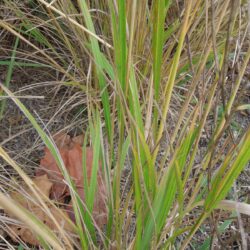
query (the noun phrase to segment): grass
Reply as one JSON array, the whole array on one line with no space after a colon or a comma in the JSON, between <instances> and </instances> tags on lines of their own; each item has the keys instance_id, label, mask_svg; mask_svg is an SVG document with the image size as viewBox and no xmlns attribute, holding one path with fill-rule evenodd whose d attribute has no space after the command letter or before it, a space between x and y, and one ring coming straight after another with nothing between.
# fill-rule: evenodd
<instances>
[{"instance_id":1,"label":"grass","mask_svg":"<svg viewBox=\"0 0 250 250\"><path fill-rule=\"evenodd\" d=\"M15 64L15 58L17 47L19 42L19 38L17 37L15 41L14 47L12 53L11 59L8 65L8 70L5 82L5 86L8 88L9 87L12 76L13 71ZM4 110L5 108L6 102L4 99L1 104L0 111L0 121L3 117ZM0 93L2 96L2 90Z\"/></svg>"},{"instance_id":2,"label":"grass","mask_svg":"<svg viewBox=\"0 0 250 250\"><path fill-rule=\"evenodd\" d=\"M250 129L241 130L236 138L232 133L230 125L241 109L248 109L248 103L238 103L242 96L242 84L250 55L250 49L245 40L245 34L248 28L248 21L243 12L244 1L235 3L229 0L219 1L202 1L198 0L182 1L134 1L87 1L83 0L73 1L61 0L49 2L41 0L24 3L5 1L3 5L17 21L13 23L7 18L0 21L2 30L16 39L10 61L0 60L0 64L8 65L8 72L5 82L5 86L1 84L2 93L6 94L24 114L52 154L70 187L76 221L75 232L79 241L75 241L57 225L60 235L56 236L45 228L34 218L28 216L26 211L18 207L14 211L20 220L25 221L41 239L41 246L45 242L56 249L65 248L59 241L62 236L71 250L75 246L79 249L111 248L124 249L149 249L178 247L184 249L191 244L198 230L208 220L213 221L212 226L217 229L217 223L212 219L217 208L229 209L223 203L235 182L250 160L249 149ZM75 91L80 91L85 94L88 120L86 137L94 149L94 158L91 179L85 186L86 203L80 200L73 182L66 169L60 154L48 132L41 127L34 116L12 92L10 83L14 67L42 67L46 66L63 76L60 83ZM101 160L108 190L108 223L105 229L98 228L92 222L92 214L97 182L97 168ZM127 168L128 159L131 163L132 183L125 197L121 191L122 171ZM2 147L0 154L28 184L31 180L8 155ZM12 202L2 190L0 196L0 206L10 211ZM27 56L16 61L14 56L20 52L19 43L27 45ZM215 230L204 243L201 249L207 249L208 244L213 244L214 237L218 237ZM206 136L208 143L202 156L202 160L198 160L201 153L200 140ZM185 222L193 210L197 213L192 225L185 226ZM229 58L238 59L233 61L233 73L228 72ZM1 116L4 120L5 101L1 99ZM226 80L226 76L236 73L236 66L238 71L233 81ZM240 213L249 213L249 206L244 206ZM226 222L219 228L220 232L227 226ZM217 108L223 108L218 117ZM46 204L40 200L42 206L46 209ZM135 228L131 233L128 227ZM82 172L87 173L84 165ZM33 64L26 63L29 59Z\"/></svg>"}]
</instances>

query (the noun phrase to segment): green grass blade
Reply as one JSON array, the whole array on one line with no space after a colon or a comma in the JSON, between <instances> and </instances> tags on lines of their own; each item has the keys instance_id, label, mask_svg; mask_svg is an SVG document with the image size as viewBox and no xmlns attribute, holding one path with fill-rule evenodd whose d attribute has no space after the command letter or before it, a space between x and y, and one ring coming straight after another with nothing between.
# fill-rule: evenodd
<instances>
[{"instance_id":1,"label":"green grass blade","mask_svg":"<svg viewBox=\"0 0 250 250\"><path fill-rule=\"evenodd\" d=\"M165 223L168 214L170 210L176 195L177 187L178 184L176 179L182 177L180 176L176 177L175 168L178 163L180 174L184 167L184 166L187 161L192 146L196 137L197 129L191 130L182 143L178 149L176 150L172 160L166 172L162 178L162 180L157 190L156 196L153 202L153 209L155 217L155 222L149 213L149 215L145 224L144 234L142 239L143 249L149 248L151 240L154 234L158 237Z\"/></svg>"},{"instance_id":2,"label":"green grass blade","mask_svg":"<svg viewBox=\"0 0 250 250\"><path fill-rule=\"evenodd\" d=\"M154 98L157 103L159 102L160 87L161 77L163 54L164 37L165 21L165 17L167 13L167 11L170 5L171 1L166 1L166 3L162 0L156 0L153 9L153 36L152 40L153 62L153 71L154 93ZM156 134L158 123L158 112L156 107L155 106L154 113L154 120L153 124L154 126L153 130L154 136L156 136Z\"/></svg>"},{"instance_id":3,"label":"green grass blade","mask_svg":"<svg viewBox=\"0 0 250 250\"><path fill-rule=\"evenodd\" d=\"M89 37L90 40L91 46L91 51L93 55L95 60L94 61L97 65L96 72L97 70L97 75L99 83L102 101L104 112L104 116L109 140L110 142L112 137L111 116L109 98L107 88L107 84L105 80L104 76L102 72L104 65L103 57L100 50L98 42L98 40L92 36ZM95 30L94 25L92 21L91 16L86 3L85 0L78 0L79 4L87 27L91 32L95 34Z\"/></svg>"},{"instance_id":4,"label":"green grass blade","mask_svg":"<svg viewBox=\"0 0 250 250\"><path fill-rule=\"evenodd\" d=\"M186 2L185 16L183 22L178 45L177 50L174 56L173 63L172 61L171 69L168 81L166 85L164 95L166 96L163 105L163 112L159 128L157 132L156 142L156 146L158 144L162 136L164 130L164 126L169 108L170 101L172 96L172 93L174 85L178 67L180 57L185 37L187 32L188 26L188 22L192 4L192 1L188 2ZM158 145L154 153L154 159L155 161L156 157L159 148Z\"/></svg>"},{"instance_id":5,"label":"green grass blade","mask_svg":"<svg viewBox=\"0 0 250 250\"><path fill-rule=\"evenodd\" d=\"M91 212L93 210L95 194L97 185L97 175L99 167L100 152L100 148L101 130L101 125L99 116L98 115L94 121L95 126L93 132L95 133L90 136L94 139L93 146L93 159L92 168L91 177L89 185L88 204Z\"/></svg>"},{"instance_id":6,"label":"green grass blade","mask_svg":"<svg viewBox=\"0 0 250 250\"><path fill-rule=\"evenodd\" d=\"M20 38L16 37L14 45L12 52L12 54L10 62L8 66L7 77L6 75L5 83L4 83L7 88L9 88L10 83L12 76L15 65L15 61L16 51L19 43L19 39ZM0 103L0 121L2 120L4 111L6 104L6 100L2 100ZM2 92L0 89L0 94L2 94Z\"/></svg>"},{"instance_id":7,"label":"green grass blade","mask_svg":"<svg viewBox=\"0 0 250 250\"><path fill-rule=\"evenodd\" d=\"M214 181L212 182L211 189L210 193L209 193L205 202L205 208L207 211L211 211L222 199L224 199L228 192L231 188L235 180L239 175L246 165L250 160L250 156L249 152L250 146L250 129L248 129L248 130L237 150L232 152L234 156L236 153L236 157L232 164L226 172L223 171L223 174L220 170L218 173L214 178ZM229 160L228 162L226 158L225 161L224 165L229 165ZM225 166L220 167L224 169L225 169ZM227 158L231 158L230 154Z\"/></svg>"},{"instance_id":8,"label":"green grass blade","mask_svg":"<svg viewBox=\"0 0 250 250\"><path fill-rule=\"evenodd\" d=\"M171 3L171 1L166 1L166 3L162 0L159 0L155 1L154 9L153 26L153 39L152 43L153 57L153 79L154 83L155 99L157 102L159 99L159 95L161 75L162 59L163 54L164 34L165 17L168 9Z\"/></svg>"},{"instance_id":9,"label":"green grass blade","mask_svg":"<svg viewBox=\"0 0 250 250\"><path fill-rule=\"evenodd\" d=\"M15 62L10 61L6 61L4 60L5 61L0 61L0 66L9 66L9 68L12 63L14 65L12 66L18 67L22 67L26 68L24 67L40 68L44 67L47 68L51 68L51 66L50 65L46 65L41 63L31 63L25 62L13 61Z\"/></svg>"}]
</instances>

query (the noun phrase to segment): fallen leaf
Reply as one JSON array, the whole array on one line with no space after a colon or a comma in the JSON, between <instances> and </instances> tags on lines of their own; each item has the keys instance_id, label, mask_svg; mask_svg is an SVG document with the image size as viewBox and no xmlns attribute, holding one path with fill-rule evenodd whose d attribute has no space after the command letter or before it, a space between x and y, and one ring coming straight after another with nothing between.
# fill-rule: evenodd
<instances>
[{"instance_id":1,"label":"fallen leaf","mask_svg":"<svg viewBox=\"0 0 250 250\"><path fill-rule=\"evenodd\" d=\"M66 149L70 148L72 141L69 135L65 133L61 132L58 133L53 136L53 139L58 148L62 149L62 148Z\"/></svg>"},{"instance_id":2,"label":"fallen leaf","mask_svg":"<svg viewBox=\"0 0 250 250\"><path fill-rule=\"evenodd\" d=\"M32 191L23 185L25 190L25 194L17 192L12 192L11 196L14 200L33 214L42 222L50 228L51 230L56 231L57 228L52 220L37 201ZM10 235L14 241L18 241L19 236L23 241L32 245L36 245L36 246L40 245L40 244L32 230L23 225L12 224L10 227L13 231ZM73 228L71 224L67 221L68 214L61 209L54 206L52 204L45 201L47 206L54 218L61 226L65 230L69 232L73 232ZM33 181L39 191L41 192L48 198L50 194L53 183L49 180L47 175L43 175L34 178ZM10 214L8 215L15 219L15 216Z\"/></svg>"},{"instance_id":3,"label":"fallen leaf","mask_svg":"<svg viewBox=\"0 0 250 250\"><path fill-rule=\"evenodd\" d=\"M75 182L78 193L81 198L83 202L85 201L84 188L83 189L84 179L82 167L82 149L79 144L75 144L73 148L69 150L68 159L68 163L69 173ZM97 225L100 227L107 223L107 219L106 198L107 198L106 187L102 177L100 168L97 175L97 190L95 194L95 197L93 211L93 216ZM93 150L89 146L86 150L86 161L87 177L88 181L90 181L92 169L93 155ZM74 219L72 212L69 212L70 217ZM73 210L70 206L69 209Z\"/></svg>"},{"instance_id":4,"label":"fallen leaf","mask_svg":"<svg viewBox=\"0 0 250 250\"><path fill-rule=\"evenodd\" d=\"M73 143L77 143L81 145L83 145L84 139L84 135L82 134L79 135L74 137L73 136L72 141Z\"/></svg>"},{"instance_id":5,"label":"fallen leaf","mask_svg":"<svg viewBox=\"0 0 250 250\"><path fill-rule=\"evenodd\" d=\"M53 138L56 144L63 160L66 168L73 181L74 181L79 195L82 201L85 202L84 189L84 183L82 155L82 144L84 139L83 135L78 136L71 139L68 135L60 133ZM64 178L61 172L48 148L44 149L45 154L40 163L40 167L35 174L38 176L46 173L53 184L51 191L51 196L58 201L62 202L65 197L71 195L68 188L64 181ZM93 212L93 216L97 225L100 227L107 223L107 215L106 200L107 196L106 187L103 181L101 170L99 167L97 178L97 188L94 203ZM90 180L92 171L93 153L93 149L90 147L86 147L86 160L87 178L89 182ZM73 211L71 203L68 206L69 211L68 211L70 218L74 219Z\"/></svg>"},{"instance_id":6,"label":"fallen leaf","mask_svg":"<svg viewBox=\"0 0 250 250\"><path fill-rule=\"evenodd\" d=\"M43 175L41 176L37 176L37 177L33 179L33 183L36 185L37 189L38 189L45 195L43 196L49 197L51 188L52 188L52 184L53 185L51 181L50 182L47 175Z\"/></svg>"},{"instance_id":7,"label":"fallen leaf","mask_svg":"<svg viewBox=\"0 0 250 250\"><path fill-rule=\"evenodd\" d=\"M38 168L36 172L36 176L38 176L46 174L48 175L53 184L51 192L53 198L58 200L65 194L66 190L66 184L62 182L63 178L63 176L60 170L48 148L45 148L45 154L43 158L41 159L40 164L40 168ZM59 150L59 151L63 160L65 165L67 166L68 164L68 151L63 148Z\"/></svg>"}]
</instances>

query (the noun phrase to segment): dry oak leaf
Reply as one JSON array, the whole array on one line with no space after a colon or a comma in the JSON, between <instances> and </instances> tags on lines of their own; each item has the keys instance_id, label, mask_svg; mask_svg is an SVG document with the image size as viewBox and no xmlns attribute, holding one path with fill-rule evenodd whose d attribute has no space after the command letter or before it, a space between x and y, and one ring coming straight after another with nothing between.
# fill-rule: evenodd
<instances>
[{"instance_id":1,"label":"dry oak leaf","mask_svg":"<svg viewBox=\"0 0 250 250\"><path fill-rule=\"evenodd\" d=\"M30 191L27 187L26 194L22 194L14 191L11 195L12 199L13 199L33 214L53 231L57 231L56 227L52 220L37 201L32 191ZM18 224L14 225L9 225L13 232L10 235L14 241L18 241L18 237L22 239L23 241L32 245L36 245L36 246L40 245L40 244L32 230L28 228L22 224ZM72 225L67 220L68 216L65 212L60 209L55 207L51 204L45 202L47 206L54 218L63 229L69 232L74 232ZM48 199L53 183L48 179L47 175L43 175L34 178L33 181L39 191L42 192ZM8 214L13 218L15 218L15 216Z\"/></svg>"},{"instance_id":2,"label":"dry oak leaf","mask_svg":"<svg viewBox=\"0 0 250 250\"><path fill-rule=\"evenodd\" d=\"M59 133L54 139L56 143L62 158L69 174L75 183L78 192L83 202L85 201L84 192L84 178L83 174L82 153L82 149L81 145L83 141L83 137L82 135L75 137L71 139L68 135L62 134ZM53 183L51 194L52 197L57 200L60 201L70 194L69 190L64 181L64 178L61 172L48 148L44 149L45 154L40 163L40 167L37 171L37 175L47 173L50 179ZM99 227L107 223L107 213L106 202L107 194L105 185L102 177L101 168L99 168L97 178L97 187L94 204L93 211L93 216L96 223ZM86 160L87 178L89 182L90 180L92 171L93 153L93 149L90 147L86 147ZM69 213L70 217L74 220L74 218L71 204L69 204Z\"/></svg>"},{"instance_id":3,"label":"dry oak leaf","mask_svg":"<svg viewBox=\"0 0 250 250\"><path fill-rule=\"evenodd\" d=\"M53 183L51 193L52 198L58 200L64 195L65 195L67 187L65 183L62 182L64 178L56 162L53 157L48 148L45 148L44 153L45 151L45 156L41 159L40 164L40 168L38 168L36 172L36 176L47 174L49 178L52 182ZM63 148L59 150L59 151L65 165L66 167L68 164L68 150Z\"/></svg>"},{"instance_id":4,"label":"dry oak leaf","mask_svg":"<svg viewBox=\"0 0 250 250\"><path fill-rule=\"evenodd\" d=\"M83 187L84 179L82 167L82 149L79 144L75 144L73 148L69 150L68 167L69 165L69 174L74 178L76 186L78 193L84 203L85 200L84 189ZM107 223L107 215L106 200L107 196L106 187L100 171L99 169L97 176L97 190L95 194L95 197L93 211L93 216L97 225L100 227ZM86 161L87 177L88 181L90 181L92 169L93 156L93 152L92 148L86 148ZM69 213L70 217L74 220L74 216L72 216L72 213Z\"/></svg>"},{"instance_id":5,"label":"dry oak leaf","mask_svg":"<svg viewBox=\"0 0 250 250\"><path fill-rule=\"evenodd\" d=\"M73 143L77 143L81 145L82 147L84 140L84 135L82 134L79 135L74 137L73 136L72 141Z\"/></svg>"}]
</instances>

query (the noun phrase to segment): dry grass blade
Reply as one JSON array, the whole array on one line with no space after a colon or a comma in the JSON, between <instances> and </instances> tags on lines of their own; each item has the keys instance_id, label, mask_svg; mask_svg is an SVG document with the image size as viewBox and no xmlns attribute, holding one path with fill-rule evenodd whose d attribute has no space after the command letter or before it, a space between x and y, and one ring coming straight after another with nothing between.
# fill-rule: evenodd
<instances>
[{"instance_id":1,"label":"dry grass blade","mask_svg":"<svg viewBox=\"0 0 250 250\"><path fill-rule=\"evenodd\" d=\"M41 237L48 243L56 249L58 250L65 249L63 245L59 242L55 235L38 220L36 220L33 214L29 213L8 197L1 192L0 193L0 202L3 208L13 214L22 221L26 223L29 227L33 229L35 233Z\"/></svg>"},{"instance_id":2,"label":"dry grass blade","mask_svg":"<svg viewBox=\"0 0 250 250\"><path fill-rule=\"evenodd\" d=\"M62 17L68 20L73 24L75 25L82 30L88 34L96 39L104 45L108 47L108 48L112 48L112 46L108 43L92 32L88 29L83 26L76 21L65 14L56 8L52 6L52 3L49 3L43 0L37 0L41 3L45 5L45 6L53 11Z\"/></svg>"}]
</instances>

